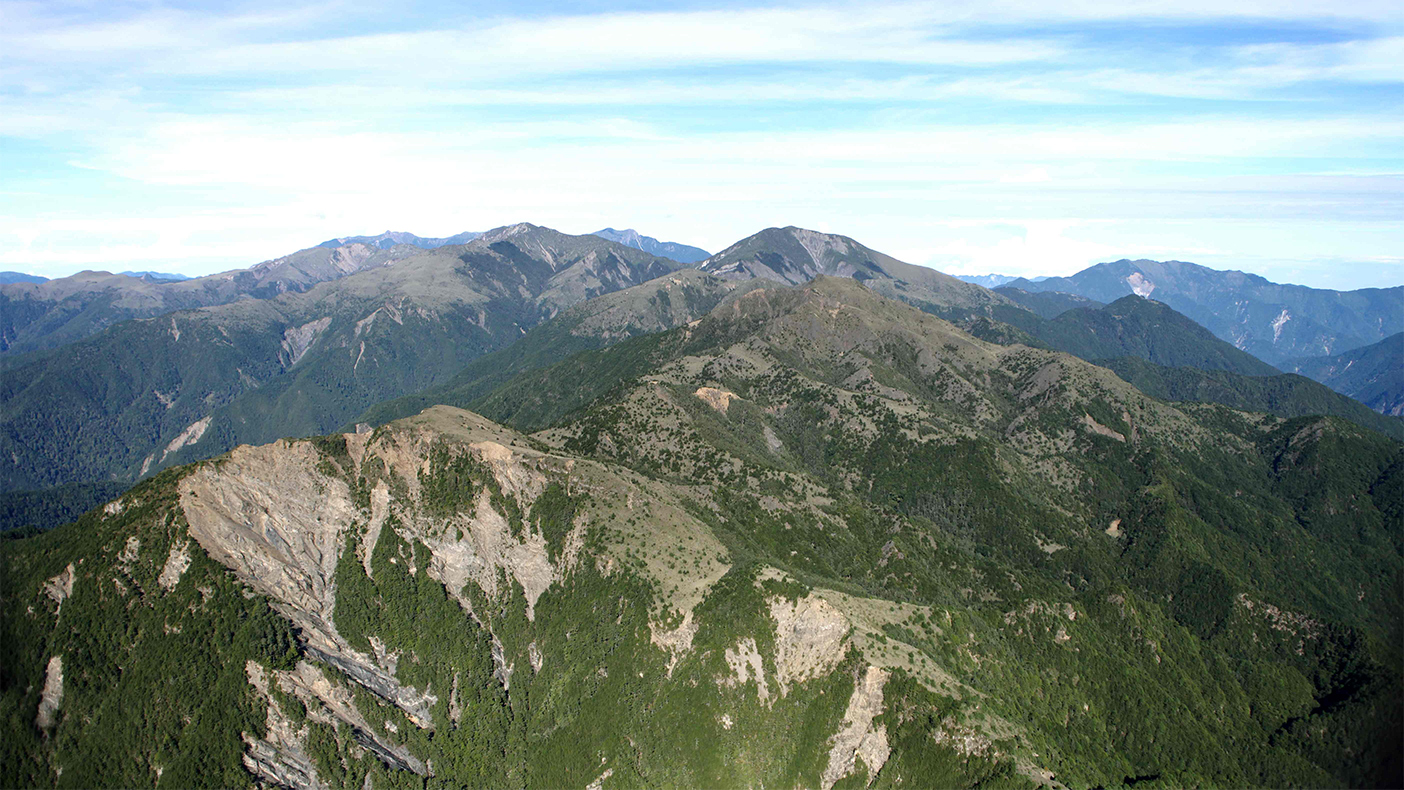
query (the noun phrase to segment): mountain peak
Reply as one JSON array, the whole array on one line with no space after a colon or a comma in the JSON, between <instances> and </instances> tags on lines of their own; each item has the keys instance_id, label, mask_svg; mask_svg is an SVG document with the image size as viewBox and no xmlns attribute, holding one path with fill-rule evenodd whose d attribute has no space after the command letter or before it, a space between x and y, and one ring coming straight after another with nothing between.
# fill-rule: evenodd
<instances>
[{"instance_id":1,"label":"mountain peak","mask_svg":"<svg viewBox=\"0 0 1404 790\"><path fill-rule=\"evenodd\" d=\"M762 278L793 285L805 283L820 275L847 277L861 280L893 276L884 269L883 263L901 263L867 248L848 237L820 232L794 226L767 228L734 244L708 259L702 266L705 271L731 279Z\"/></svg>"},{"instance_id":2,"label":"mountain peak","mask_svg":"<svg viewBox=\"0 0 1404 790\"><path fill-rule=\"evenodd\" d=\"M421 237L409 232L387 230L381 234L370 236L357 236L339 237L323 242L316 246L334 248L358 243L367 245L374 249L388 249L397 245L406 244L423 249L434 249L443 246L469 243L483 234L476 232L463 232L447 237Z\"/></svg>"},{"instance_id":3,"label":"mountain peak","mask_svg":"<svg viewBox=\"0 0 1404 790\"><path fill-rule=\"evenodd\" d=\"M476 240L486 244L490 244L544 229L530 223L523 222L492 229L480 235Z\"/></svg>"},{"instance_id":4,"label":"mountain peak","mask_svg":"<svg viewBox=\"0 0 1404 790\"><path fill-rule=\"evenodd\" d=\"M695 263L706 259L711 254L703 249L675 242L665 242L649 236L643 235L633 228L620 230L610 227L595 231L591 234L627 246L642 250L651 254L672 259L682 263Z\"/></svg>"}]
</instances>

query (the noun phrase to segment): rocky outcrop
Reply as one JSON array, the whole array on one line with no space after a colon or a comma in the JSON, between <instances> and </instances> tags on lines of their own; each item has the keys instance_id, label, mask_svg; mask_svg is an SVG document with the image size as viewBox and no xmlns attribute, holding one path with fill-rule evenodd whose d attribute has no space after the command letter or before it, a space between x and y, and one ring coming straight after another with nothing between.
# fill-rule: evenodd
<instances>
[{"instance_id":1,"label":"rocky outcrop","mask_svg":"<svg viewBox=\"0 0 1404 790\"><path fill-rule=\"evenodd\" d=\"M721 413L726 414L732 401L740 398L735 393L711 387L704 386L697 389L693 395Z\"/></svg>"},{"instance_id":2,"label":"rocky outcrop","mask_svg":"<svg viewBox=\"0 0 1404 790\"><path fill-rule=\"evenodd\" d=\"M369 655L353 650L336 630L333 618L335 603L334 577L347 533L358 514L345 483L316 470L321 457L311 443L283 441L263 447L239 447L220 464L206 465L180 481L180 501L193 537L212 558L233 570L240 580L268 598L298 626L307 654L339 670L353 680L398 707L420 727L432 727L431 705L438 699L429 692L404 687Z\"/></svg>"},{"instance_id":3,"label":"rocky outcrop","mask_svg":"<svg viewBox=\"0 0 1404 790\"><path fill-rule=\"evenodd\" d=\"M75 577L75 565L69 562L64 571L47 580L43 587L44 593L57 604L57 610L61 610L63 602L71 596Z\"/></svg>"},{"instance_id":4,"label":"rocky outcrop","mask_svg":"<svg viewBox=\"0 0 1404 790\"><path fill-rule=\"evenodd\" d=\"M62 657L57 655L50 658L46 667L45 680L36 717L36 724L39 729L47 733L56 724L56 715L61 705L64 692L64 682Z\"/></svg>"},{"instance_id":5,"label":"rocky outcrop","mask_svg":"<svg viewBox=\"0 0 1404 790\"><path fill-rule=\"evenodd\" d=\"M827 766L821 777L821 788L829 790L842 778L852 775L856 769L856 760L861 758L871 780L883 766L890 754L885 727L872 721L883 712L883 689L890 673L870 665L856 683L839 731L834 735Z\"/></svg>"},{"instance_id":6,"label":"rocky outcrop","mask_svg":"<svg viewBox=\"0 0 1404 790\"><path fill-rule=\"evenodd\" d=\"M770 599L770 610L776 624L776 672L781 695L786 695L793 684L831 672L843 658L850 626L848 620L826 600L813 594L794 601L781 598Z\"/></svg>"},{"instance_id":7,"label":"rocky outcrop","mask_svg":"<svg viewBox=\"0 0 1404 790\"><path fill-rule=\"evenodd\" d=\"M315 764L305 750L307 727L296 728L271 694L268 674L258 662L248 661L245 668L249 682L264 700L266 707L265 736L256 737L248 733L241 734L245 744L244 765L257 779L277 787L304 788L311 790L321 790L328 787L319 777Z\"/></svg>"},{"instance_id":8,"label":"rocky outcrop","mask_svg":"<svg viewBox=\"0 0 1404 790\"><path fill-rule=\"evenodd\" d=\"M356 706L349 689L332 683L320 669L305 661L300 661L293 671L279 671L274 674L281 690L298 697L309 708L309 717L323 716L325 724L339 721L348 726L359 744L391 767L421 775L428 775L428 767L410 752L407 747L387 741L369 724Z\"/></svg>"},{"instance_id":9,"label":"rocky outcrop","mask_svg":"<svg viewBox=\"0 0 1404 790\"><path fill-rule=\"evenodd\" d=\"M325 316L311 322L285 330L280 361L285 368L289 368L297 364L315 342L331 323L331 316Z\"/></svg>"},{"instance_id":10,"label":"rocky outcrop","mask_svg":"<svg viewBox=\"0 0 1404 790\"><path fill-rule=\"evenodd\" d=\"M212 420L211 416L206 416L189 425L170 441L163 451L160 460L164 461L169 455L200 441L210 426Z\"/></svg>"},{"instance_id":11,"label":"rocky outcrop","mask_svg":"<svg viewBox=\"0 0 1404 790\"><path fill-rule=\"evenodd\" d=\"M166 562L158 578L159 585L167 591L173 590L178 584L185 571L189 568L192 560L189 550L188 542L183 541L171 546L168 555Z\"/></svg>"},{"instance_id":12,"label":"rocky outcrop","mask_svg":"<svg viewBox=\"0 0 1404 790\"><path fill-rule=\"evenodd\" d=\"M723 684L730 686L743 686L753 678L757 684L759 701L763 704L769 703L770 693L765 675L762 656L759 652L757 644L753 638L748 637L742 640L733 648L727 648L724 653L725 659L733 674L723 679Z\"/></svg>"}]
</instances>

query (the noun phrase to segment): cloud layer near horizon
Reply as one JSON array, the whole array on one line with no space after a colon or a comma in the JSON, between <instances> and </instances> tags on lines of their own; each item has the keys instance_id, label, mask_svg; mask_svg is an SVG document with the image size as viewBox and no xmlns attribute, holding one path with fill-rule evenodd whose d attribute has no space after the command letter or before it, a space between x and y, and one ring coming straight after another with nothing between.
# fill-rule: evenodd
<instances>
[{"instance_id":1,"label":"cloud layer near horizon","mask_svg":"<svg viewBox=\"0 0 1404 790\"><path fill-rule=\"evenodd\" d=\"M192 274L242 266L334 237L391 228L438 236L526 220L578 233L609 225L715 249L768 225L798 224L848 235L907 260L963 273L1065 274L1101 260L1125 257L1181 258L1330 288L1404 283L1404 119L1404 14L1395 3L1113 3L1094 0L1051 11L1039 3L692 6L656 12L587 2L564 14L519 4L497 8L420 5L393 14L355 3L240 4L224 12L154 3L0 3L0 267L54 276L85 268L165 268Z\"/></svg>"}]
</instances>

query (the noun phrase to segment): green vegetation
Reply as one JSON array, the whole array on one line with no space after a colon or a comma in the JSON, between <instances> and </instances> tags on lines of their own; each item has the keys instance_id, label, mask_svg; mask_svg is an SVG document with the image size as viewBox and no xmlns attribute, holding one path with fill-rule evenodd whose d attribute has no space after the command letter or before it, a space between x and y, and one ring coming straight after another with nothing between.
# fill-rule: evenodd
<instances>
[{"instance_id":1,"label":"green vegetation","mask_svg":"<svg viewBox=\"0 0 1404 790\"><path fill-rule=\"evenodd\" d=\"M1361 402L1378 412L1398 417L1404 415L1404 331L1390 336L1376 343L1331 356L1290 359L1282 363L1283 369L1305 375Z\"/></svg>"},{"instance_id":2,"label":"green vegetation","mask_svg":"<svg viewBox=\"0 0 1404 790\"><path fill-rule=\"evenodd\" d=\"M1274 283L1256 275L1233 271L1221 271L1181 261L1122 260L1094 265L1069 277L1054 277L1035 282L1020 278L997 289L1002 294L1016 288L1028 292L1062 292L1110 304L1131 294L1135 283L1137 291L1165 304L1212 332L1215 336L1273 365L1284 364L1287 359L1320 354L1323 350L1358 348L1404 330L1403 286L1340 291Z\"/></svg>"},{"instance_id":3,"label":"green vegetation","mask_svg":"<svg viewBox=\"0 0 1404 790\"><path fill-rule=\"evenodd\" d=\"M248 596L230 573L197 550L175 589L167 590L157 582L172 543L185 541L182 515L171 503L177 475L171 472L140 485L126 497L131 506L115 517L93 511L77 522L25 540L6 542L0 550L0 608L4 633L0 641L0 750L0 785L15 787L59 784L75 787L147 785L159 781L169 786L246 786L252 782L243 767L239 732L262 733L264 716L252 698L243 667L249 659L277 668L290 668L299 650L287 621L273 612L262 598ZM51 656L62 656L64 695L50 737L40 732L35 723L47 662ZM71 596L59 603L39 591L46 580L61 574L69 561L76 563ZM132 539L137 543L135 560L121 556Z\"/></svg>"},{"instance_id":4,"label":"green vegetation","mask_svg":"<svg viewBox=\"0 0 1404 790\"><path fill-rule=\"evenodd\" d=\"M1148 395L1170 401L1189 401L1221 404L1231 408L1272 414L1284 417L1327 415L1338 417L1393 438L1404 440L1404 419L1379 414L1361 403L1302 376L1292 374L1252 377L1226 371L1160 366L1131 356L1114 359L1097 359L1096 363L1110 369Z\"/></svg>"},{"instance_id":5,"label":"green vegetation","mask_svg":"<svg viewBox=\"0 0 1404 790\"><path fill-rule=\"evenodd\" d=\"M45 488L71 482L132 481L171 465L211 457L236 445L331 432L372 405L446 382L467 364L518 339L524 331L576 303L666 275L682 265L594 236L571 236L531 225L487 234L474 244L421 252L397 261L266 299L252 299L118 323L59 349L4 358L6 374L0 381L0 455L13 459L0 476L0 491ZM370 260L386 261L387 250Z\"/></svg>"},{"instance_id":6,"label":"green vegetation","mask_svg":"<svg viewBox=\"0 0 1404 790\"><path fill-rule=\"evenodd\" d=\"M0 547L0 710L4 715L3 784L251 784L241 760L254 742L289 743L277 765L306 763L331 785L390 787L776 786L1026 788L1050 776L1069 787L1397 787L1404 628L1404 444L1335 417L1283 419L1204 403L1170 404L1148 397L1107 370L1050 350L992 345L851 282L822 279L803 289L770 290L736 299L704 319L521 372L474 402L488 416L536 433L529 437L446 408L362 434L267 448L165 473L122 496L122 508ZM190 567L168 590L167 560L195 528L238 531L237 577L190 542ZM48 657L63 655L66 691L49 735L35 725ZM325 503L268 499L300 475ZM61 606L44 588L72 562L76 579ZM177 490L182 476L199 474L203 487Z\"/></svg>"},{"instance_id":7,"label":"green vegetation","mask_svg":"<svg viewBox=\"0 0 1404 790\"><path fill-rule=\"evenodd\" d=\"M22 491L0 494L0 534L7 538L24 537L73 521L89 510L119 495L128 487L118 483L75 483L37 491Z\"/></svg>"}]
</instances>

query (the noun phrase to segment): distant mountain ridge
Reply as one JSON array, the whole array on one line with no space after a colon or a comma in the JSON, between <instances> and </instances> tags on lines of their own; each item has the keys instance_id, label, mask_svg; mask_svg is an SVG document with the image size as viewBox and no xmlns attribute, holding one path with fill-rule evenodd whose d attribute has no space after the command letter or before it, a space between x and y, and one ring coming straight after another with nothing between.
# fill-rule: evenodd
<instances>
[{"instance_id":1,"label":"distant mountain ridge","mask_svg":"<svg viewBox=\"0 0 1404 790\"><path fill-rule=\"evenodd\" d=\"M179 282L189 280L194 278L182 274L156 271L121 271L119 274L140 279L149 279L157 281Z\"/></svg>"},{"instance_id":2,"label":"distant mountain ridge","mask_svg":"<svg viewBox=\"0 0 1404 790\"><path fill-rule=\"evenodd\" d=\"M423 249L435 249L442 246L466 244L484 235L480 232L464 232L448 237L420 237L412 233L391 231L387 231L380 234L369 236L350 236L331 239L321 243L317 247L334 248L350 244L364 244L376 249L389 249L400 244L406 244Z\"/></svg>"},{"instance_id":3,"label":"distant mountain ridge","mask_svg":"<svg viewBox=\"0 0 1404 790\"><path fill-rule=\"evenodd\" d=\"M1380 342L1333 356L1296 359L1283 362L1284 369L1307 376L1351 397L1386 415L1404 416L1404 333L1396 333Z\"/></svg>"},{"instance_id":4,"label":"distant mountain ridge","mask_svg":"<svg viewBox=\"0 0 1404 790\"><path fill-rule=\"evenodd\" d=\"M21 283L39 283L46 282L49 278L20 272L6 271L0 273L0 284Z\"/></svg>"},{"instance_id":5,"label":"distant mountain ridge","mask_svg":"<svg viewBox=\"0 0 1404 790\"><path fill-rule=\"evenodd\" d=\"M245 299L266 300L288 292L303 293L319 283L390 264L419 250L409 245L381 251L364 244L352 243L335 248L315 247L241 269L180 281L97 271L83 271L68 277L38 282L17 282L0 285L0 359L21 353L55 348L81 339L126 320L155 317L177 310L223 305Z\"/></svg>"},{"instance_id":6,"label":"distant mountain ridge","mask_svg":"<svg viewBox=\"0 0 1404 790\"><path fill-rule=\"evenodd\" d=\"M1031 292L1061 291L1108 303L1134 293L1164 302L1221 338L1273 365L1291 358L1336 354L1376 342L1404 329L1404 286L1384 289L1364 289L1345 292L1274 283L1260 276L1237 271L1222 271L1180 261L1123 260L1092 266L1069 277L1054 277L1038 281L1018 279L1004 286Z\"/></svg>"},{"instance_id":7,"label":"distant mountain ridge","mask_svg":"<svg viewBox=\"0 0 1404 790\"><path fill-rule=\"evenodd\" d=\"M1266 376L1280 374L1279 370L1255 357L1215 337L1206 329L1161 302L1129 295L1101 308L1080 307L1062 313L1042 326L1034 335L1056 348L1092 361L1127 356L1141 357L1159 365L1171 367L1191 367L1203 370L1225 370L1247 376Z\"/></svg>"},{"instance_id":8,"label":"distant mountain ridge","mask_svg":"<svg viewBox=\"0 0 1404 790\"><path fill-rule=\"evenodd\" d=\"M913 265L867 247L849 237L790 226L765 229L730 246L707 259L700 267L705 272L729 280L762 279L786 285L801 285L821 276L837 277L859 281L876 293L902 301L949 320L961 320L980 315L989 315L1001 309L1023 310L1004 296L924 266Z\"/></svg>"},{"instance_id":9,"label":"distant mountain ridge","mask_svg":"<svg viewBox=\"0 0 1404 790\"><path fill-rule=\"evenodd\" d=\"M999 287L1020 278L1017 276L992 273L984 275L953 275L958 279L992 289Z\"/></svg>"},{"instance_id":10,"label":"distant mountain ridge","mask_svg":"<svg viewBox=\"0 0 1404 790\"><path fill-rule=\"evenodd\" d=\"M315 264L339 260L355 270L300 291L121 322L60 350L13 357L0 383L0 484L0 491L33 489L78 481L132 481L181 460L208 457L236 444L321 433L335 428L373 404L439 384L481 355L509 345L535 325L584 300L669 274L683 264L591 235L572 236L525 222L487 232L470 244L422 250L406 245L375 251L363 243L299 253ZM176 289L188 283L149 285L150 289Z\"/></svg>"},{"instance_id":11,"label":"distant mountain ridge","mask_svg":"<svg viewBox=\"0 0 1404 790\"><path fill-rule=\"evenodd\" d=\"M695 263L706 259L712 254L700 248L675 242L664 242L652 237L642 235L632 229L616 230L612 228L605 228L592 233L597 236L663 257L667 257L683 263Z\"/></svg>"}]
</instances>

